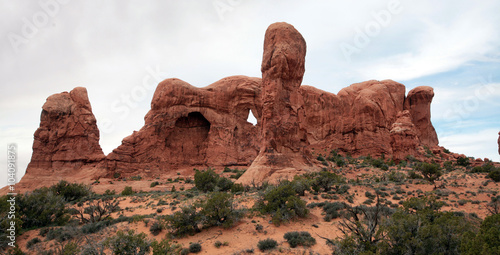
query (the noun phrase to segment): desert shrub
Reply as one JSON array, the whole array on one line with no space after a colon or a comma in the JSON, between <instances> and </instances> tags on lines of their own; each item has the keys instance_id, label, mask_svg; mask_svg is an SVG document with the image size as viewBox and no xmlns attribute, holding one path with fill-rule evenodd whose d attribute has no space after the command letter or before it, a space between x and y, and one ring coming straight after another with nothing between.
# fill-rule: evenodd
<instances>
[{"instance_id":1,"label":"desert shrub","mask_svg":"<svg viewBox=\"0 0 500 255\"><path fill-rule=\"evenodd\" d=\"M260 251L264 251L274 249L277 245L277 241L273 240L275 239L268 238L267 239L261 240L258 242L257 247L258 247Z\"/></svg>"},{"instance_id":2,"label":"desert shrub","mask_svg":"<svg viewBox=\"0 0 500 255\"><path fill-rule=\"evenodd\" d=\"M479 232L470 231L465 234L461 244L461 250L462 254L469 255L494 254L500 254L500 214L495 214L485 218L480 227Z\"/></svg>"},{"instance_id":3,"label":"desert shrub","mask_svg":"<svg viewBox=\"0 0 500 255\"><path fill-rule=\"evenodd\" d=\"M141 255L148 254L151 246L150 242L147 238L146 234L142 233L138 234L135 234L134 230L129 230L128 232L118 231L114 237L109 238L105 241L105 245L110 248L110 249L114 254L129 255Z\"/></svg>"},{"instance_id":4,"label":"desert shrub","mask_svg":"<svg viewBox=\"0 0 500 255\"><path fill-rule=\"evenodd\" d=\"M365 195L367 198L373 199L377 196L369 191L367 191L366 190Z\"/></svg>"},{"instance_id":5,"label":"desert shrub","mask_svg":"<svg viewBox=\"0 0 500 255\"><path fill-rule=\"evenodd\" d=\"M339 186L336 189L336 193L339 194L343 194L348 193L348 191L350 188L350 186L346 184L343 184Z\"/></svg>"},{"instance_id":6,"label":"desert shrub","mask_svg":"<svg viewBox=\"0 0 500 255\"><path fill-rule=\"evenodd\" d=\"M330 191L333 185L337 183L342 183L343 181L343 177L334 173L327 171L324 170L319 172L313 180L311 184L313 190L317 192L318 192L322 189L326 192Z\"/></svg>"},{"instance_id":7,"label":"desert shrub","mask_svg":"<svg viewBox=\"0 0 500 255\"><path fill-rule=\"evenodd\" d=\"M423 177L416 172L412 170L408 172L408 178L411 179L423 179Z\"/></svg>"},{"instance_id":8,"label":"desert shrub","mask_svg":"<svg viewBox=\"0 0 500 255\"><path fill-rule=\"evenodd\" d=\"M240 212L234 209L232 197L231 193L218 192L214 192L207 197L206 202L202 203L202 208L200 214L204 216L204 224L207 226L222 226L226 228L233 226L239 219Z\"/></svg>"},{"instance_id":9,"label":"desert shrub","mask_svg":"<svg viewBox=\"0 0 500 255\"><path fill-rule=\"evenodd\" d=\"M470 165L470 161L468 157L460 157L458 158L457 159L457 165L466 167Z\"/></svg>"},{"instance_id":10,"label":"desert shrub","mask_svg":"<svg viewBox=\"0 0 500 255\"><path fill-rule=\"evenodd\" d=\"M492 171L486 176L496 182L500 182L500 169L497 169Z\"/></svg>"},{"instance_id":11,"label":"desert shrub","mask_svg":"<svg viewBox=\"0 0 500 255\"><path fill-rule=\"evenodd\" d=\"M309 191L311 186L311 181L308 179L302 176L295 176L293 180L290 184L293 188L296 193L300 196L304 196L305 195L305 191Z\"/></svg>"},{"instance_id":12,"label":"desert shrub","mask_svg":"<svg viewBox=\"0 0 500 255\"><path fill-rule=\"evenodd\" d=\"M79 245L77 243L73 242L69 242L67 243L66 243L58 253L58 254L63 255L70 255L79 254L81 250Z\"/></svg>"},{"instance_id":13,"label":"desert shrub","mask_svg":"<svg viewBox=\"0 0 500 255\"><path fill-rule=\"evenodd\" d=\"M217 185L219 177L213 170L209 168L205 171L203 171L195 170L194 180L195 184L195 187L199 190L203 192L207 192L214 191Z\"/></svg>"},{"instance_id":14,"label":"desert shrub","mask_svg":"<svg viewBox=\"0 0 500 255\"><path fill-rule=\"evenodd\" d=\"M238 183L239 184L233 184L233 186L231 188L231 193L237 193L245 191L245 187L243 185Z\"/></svg>"},{"instance_id":15,"label":"desert shrub","mask_svg":"<svg viewBox=\"0 0 500 255\"><path fill-rule=\"evenodd\" d=\"M231 189L234 184L230 179L223 177L219 177L217 181L217 186L220 191L227 191L231 190Z\"/></svg>"},{"instance_id":16,"label":"desert shrub","mask_svg":"<svg viewBox=\"0 0 500 255\"><path fill-rule=\"evenodd\" d=\"M388 180L392 182L403 182L407 176L403 173L395 171L391 171L388 176Z\"/></svg>"},{"instance_id":17,"label":"desert shrub","mask_svg":"<svg viewBox=\"0 0 500 255\"><path fill-rule=\"evenodd\" d=\"M110 218L112 213L119 210L119 200L115 199L112 199L112 197L104 197L101 199L91 199L84 204L79 202L76 217L83 223L92 223L102 221Z\"/></svg>"},{"instance_id":18,"label":"desert shrub","mask_svg":"<svg viewBox=\"0 0 500 255\"><path fill-rule=\"evenodd\" d=\"M300 232L294 231L293 232L289 232L285 233L284 237L292 248L294 248L300 245L305 247L309 247L314 245L316 242L315 238L313 238L310 234L310 233L304 231Z\"/></svg>"},{"instance_id":19,"label":"desert shrub","mask_svg":"<svg viewBox=\"0 0 500 255\"><path fill-rule=\"evenodd\" d=\"M151 188L159 185L160 183L157 181L155 181L151 183L150 186Z\"/></svg>"},{"instance_id":20,"label":"desert shrub","mask_svg":"<svg viewBox=\"0 0 500 255\"><path fill-rule=\"evenodd\" d=\"M453 163L450 161L445 161L443 164L443 166L447 172L449 172L453 171Z\"/></svg>"},{"instance_id":21,"label":"desert shrub","mask_svg":"<svg viewBox=\"0 0 500 255\"><path fill-rule=\"evenodd\" d=\"M166 239L162 239L160 243L156 240L155 240L151 243L152 253L154 255L163 255L178 254L180 253L182 248L180 245L176 244L172 244L170 240Z\"/></svg>"},{"instance_id":22,"label":"desert shrub","mask_svg":"<svg viewBox=\"0 0 500 255\"><path fill-rule=\"evenodd\" d=\"M52 225L62 225L68 222L70 218L65 207L65 199L61 196L56 195L53 191L47 188L41 188L17 197L19 205L19 211L20 218L23 223L23 228L26 229L42 227Z\"/></svg>"},{"instance_id":23,"label":"desert shrub","mask_svg":"<svg viewBox=\"0 0 500 255\"><path fill-rule=\"evenodd\" d=\"M418 164L415 168L415 170L420 172L424 177L425 179L433 184L434 184L437 179L443 174L440 170L440 166L438 164L432 163L427 163L423 162Z\"/></svg>"},{"instance_id":24,"label":"desert shrub","mask_svg":"<svg viewBox=\"0 0 500 255\"><path fill-rule=\"evenodd\" d=\"M424 197L422 198L411 198L403 203L403 209L398 210L385 222L384 226L387 236L386 245L380 245L378 251L382 254L459 254L460 244L462 240L464 232L472 227L462 214L455 214L451 212L439 212L444 203L439 201L434 197Z\"/></svg>"},{"instance_id":25,"label":"desert shrub","mask_svg":"<svg viewBox=\"0 0 500 255\"><path fill-rule=\"evenodd\" d=\"M217 248L219 248L223 246L227 246L230 244L227 242L222 242L218 240L214 243L214 246Z\"/></svg>"},{"instance_id":26,"label":"desert shrub","mask_svg":"<svg viewBox=\"0 0 500 255\"><path fill-rule=\"evenodd\" d=\"M81 227L81 232L84 234L90 234L95 233L111 225L111 220L104 220L106 221L102 221L91 223L86 224Z\"/></svg>"},{"instance_id":27,"label":"desert shrub","mask_svg":"<svg viewBox=\"0 0 500 255\"><path fill-rule=\"evenodd\" d=\"M150 229L149 229L152 234L156 236L157 235L163 230L163 227L161 223L157 221L152 224L151 223Z\"/></svg>"},{"instance_id":28,"label":"desert shrub","mask_svg":"<svg viewBox=\"0 0 500 255\"><path fill-rule=\"evenodd\" d=\"M392 214L392 209L389 208L381 204L379 199L377 198L376 206L368 207L363 205L353 207L346 205L342 219L339 223L339 228L343 235L344 236L336 240L328 240L327 243L333 246L335 250L334 254L375 254L374 252L378 244L383 243L384 232L381 223Z\"/></svg>"},{"instance_id":29,"label":"desert shrub","mask_svg":"<svg viewBox=\"0 0 500 255\"><path fill-rule=\"evenodd\" d=\"M345 209L347 205L345 203L341 202L337 202L329 203L328 202L324 204L322 208L325 214L324 219L326 221L330 221L331 219L335 219L341 216L342 214L342 210L344 210Z\"/></svg>"},{"instance_id":30,"label":"desert shrub","mask_svg":"<svg viewBox=\"0 0 500 255\"><path fill-rule=\"evenodd\" d=\"M26 243L26 248L30 249L35 245L38 243L42 242L38 237L34 237L36 238L33 238Z\"/></svg>"},{"instance_id":31,"label":"desert shrub","mask_svg":"<svg viewBox=\"0 0 500 255\"><path fill-rule=\"evenodd\" d=\"M271 214L273 223L276 225L280 225L282 222L286 222L296 217L307 217L308 211L306 207L306 203L297 196L295 191L290 183L283 183L276 187L269 187L256 204L256 206L262 213L266 213Z\"/></svg>"},{"instance_id":32,"label":"desert shrub","mask_svg":"<svg viewBox=\"0 0 500 255\"><path fill-rule=\"evenodd\" d=\"M91 195L92 193L90 186L82 184L73 183L69 183L65 180L61 180L60 182L50 187L50 188L54 193L54 194L62 196L66 201L70 202L78 200L87 196Z\"/></svg>"},{"instance_id":33,"label":"desert shrub","mask_svg":"<svg viewBox=\"0 0 500 255\"><path fill-rule=\"evenodd\" d=\"M181 211L178 211L171 215L164 216L168 227L168 228L172 230L172 235L181 237L189 234L193 234L200 231L199 226L198 226L201 222L202 218L194 205L189 205L191 206L181 207Z\"/></svg>"},{"instance_id":34,"label":"desert shrub","mask_svg":"<svg viewBox=\"0 0 500 255\"><path fill-rule=\"evenodd\" d=\"M200 243L193 243L191 244L190 244L189 248L189 252L194 253L199 253L202 249L202 247Z\"/></svg>"},{"instance_id":35,"label":"desert shrub","mask_svg":"<svg viewBox=\"0 0 500 255\"><path fill-rule=\"evenodd\" d=\"M128 196L134 194L134 192L131 186L126 186L122 192L121 191L121 195L126 196Z\"/></svg>"}]
</instances>

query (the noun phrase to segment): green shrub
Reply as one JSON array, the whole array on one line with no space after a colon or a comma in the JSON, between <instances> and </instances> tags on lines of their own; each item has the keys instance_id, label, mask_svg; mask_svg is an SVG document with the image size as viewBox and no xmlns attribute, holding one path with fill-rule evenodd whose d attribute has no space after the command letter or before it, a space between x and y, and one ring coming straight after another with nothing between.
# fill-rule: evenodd
<instances>
[{"instance_id":1,"label":"green shrub","mask_svg":"<svg viewBox=\"0 0 500 255\"><path fill-rule=\"evenodd\" d=\"M244 192L245 190L244 186L243 185L238 183L239 184L233 184L233 186L231 188L231 193L235 193Z\"/></svg>"},{"instance_id":2,"label":"green shrub","mask_svg":"<svg viewBox=\"0 0 500 255\"><path fill-rule=\"evenodd\" d=\"M87 196L91 195L92 193L90 186L84 185L85 184L69 183L65 180L61 180L60 182L50 187L50 188L54 193L54 194L62 196L66 201L70 202L78 200Z\"/></svg>"},{"instance_id":3,"label":"green shrub","mask_svg":"<svg viewBox=\"0 0 500 255\"><path fill-rule=\"evenodd\" d=\"M199 253L202 249L202 247L200 243L193 243L191 244L190 244L189 248L189 252L194 253Z\"/></svg>"},{"instance_id":4,"label":"green shrub","mask_svg":"<svg viewBox=\"0 0 500 255\"><path fill-rule=\"evenodd\" d=\"M191 206L181 207L181 211L178 211L171 215L164 216L166 221L169 229L173 230L172 235L181 237L189 234L193 234L200 231L199 226L197 226L201 223L202 219L201 215L198 213L196 207L193 205L189 205Z\"/></svg>"},{"instance_id":5,"label":"green shrub","mask_svg":"<svg viewBox=\"0 0 500 255\"><path fill-rule=\"evenodd\" d=\"M61 196L56 195L53 191L47 188L41 188L17 197L19 205L19 212L20 218L23 223L23 228L26 229L42 227L52 225L62 225L68 222L70 218L65 207L65 199Z\"/></svg>"},{"instance_id":6,"label":"green shrub","mask_svg":"<svg viewBox=\"0 0 500 255\"><path fill-rule=\"evenodd\" d=\"M496 170L490 172L487 176L489 178L496 182L500 182L500 169L496 169Z\"/></svg>"},{"instance_id":7,"label":"green shrub","mask_svg":"<svg viewBox=\"0 0 500 255\"><path fill-rule=\"evenodd\" d=\"M500 254L500 214L497 214L486 217L481 224L480 229L478 233L471 231L465 234L463 240L461 244L461 248L462 254L469 255L494 254Z\"/></svg>"},{"instance_id":8,"label":"green shrub","mask_svg":"<svg viewBox=\"0 0 500 255\"><path fill-rule=\"evenodd\" d=\"M32 247L38 243L43 242L37 237L34 238L30 240L26 243L26 247L27 249L31 249Z\"/></svg>"},{"instance_id":9,"label":"green shrub","mask_svg":"<svg viewBox=\"0 0 500 255\"><path fill-rule=\"evenodd\" d=\"M313 238L310 234L310 233L304 231L300 232L294 231L293 232L289 232L285 233L284 237L292 248L294 248L300 245L305 247L309 247L314 245L316 242L315 238Z\"/></svg>"},{"instance_id":10,"label":"green shrub","mask_svg":"<svg viewBox=\"0 0 500 255\"><path fill-rule=\"evenodd\" d=\"M466 167L470 165L470 161L468 157L459 157L457 160L457 165Z\"/></svg>"},{"instance_id":11,"label":"green shrub","mask_svg":"<svg viewBox=\"0 0 500 255\"><path fill-rule=\"evenodd\" d=\"M231 190L234 183L230 180L229 179L224 177L219 177L217 181L217 187L218 187L220 191L227 191Z\"/></svg>"},{"instance_id":12,"label":"green shrub","mask_svg":"<svg viewBox=\"0 0 500 255\"><path fill-rule=\"evenodd\" d=\"M121 195L126 196L128 196L134 194L134 192L131 186L126 186L122 192L121 191Z\"/></svg>"},{"instance_id":13,"label":"green shrub","mask_svg":"<svg viewBox=\"0 0 500 255\"><path fill-rule=\"evenodd\" d=\"M163 230L163 228L162 224L157 221L152 224L151 223L150 229L149 229L152 234L156 236L157 235Z\"/></svg>"},{"instance_id":14,"label":"green shrub","mask_svg":"<svg viewBox=\"0 0 500 255\"><path fill-rule=\"evenodd\" d=\"M260 251L264 251L274 249L277 245L277 241L273 240L275 239L268 238L267 239L261 240L258 242L257 247L258 247Z\"/></svg>"},{"instance_id":15,"label":"green shrub","mask_svg":"<svg viewBox=\"0 0 500 255\"><path fill-rule=\"evenodd\" d=\"M159 241L155 240L151 243L152 253L154 255L162 255L179 254L181 251L182 247L178 244L171 244L170 240L166 239L162 239L160 243Z\"/></svg>"},{"instance_id":16,"label":"green shrub","mask_svg":"<svg viewBox=\"0 0 500 255\"><path fill-rule=\"evenodd\" d=\"M229 243L228 242L224 242L224 243L218 240L214 243L214 246L217 248L223 247L221 246L228 246Z\"/></svg>"},{"instance_id":17,"label":"green shrub","mask_svg":"<svg viewBox=\"0 0 500 255\"><path fill-rule=\"evenodd\" d=\"M296 217L306 217L308 213L305 202L295 195L296 193L291 184L289 183L283 183L276 187L269 187L266 191L256 204L256 206L262 213L266 213L271 214L273 223L276 225L280 225L282 222L286 222Z\"/></svg>"},{"instance_id":18,"label":"green shrub","mask_svg":"<svg viewBox=\"0 0 500 255\"><path fill-rule=\"evenodd\" d=\"M415 170L419 171L424 177L427 180L433 184L434 184L435 180L439 179L439 177L443 174L440 170L440 166L438 164L432 163L427 163L423 162L418 164L415 168Z\"/></svg>"},{"instance_id":19,"label":"green shrub","mask_svg":"<svg viewBox=\"0 0 500 255\"><path fill-rule=\"evenodd\" d=\"M207 197L206 202L202 203L202 208L200 214L204 216L204 222L206 226L222 226L226 228L233 226L239 219L240 213L234 209L232 197L231 193L218 192L214 192Z\"/></svg>"},{"instance_id":20,"label":"green shrub","mask_svg":"<svg viewBox=\"0 0 500 255\"><path fill-rule=\"evenodd\" d=\"M346 207L346 204L342 202L336 202L330 203L328 202L324 204L322 208L325 214L324 218L323 219L328 222L329 221L332 219L335 219L341 216L342 214L342 209L343 211Z\"/></svg>"},{"instance_id":21,"label":"green shrub","mask_svg":"<svg viewBox=\"0 0 500 255\"><path fill-rule=\"evenodd\" d=\"M312 182L311 186L314 191L318 192L322 189L326 192L330 191L333 185L337 183L341 183L344 181L343 180L342 176L336 174L328 171L323 170L318 173L316 177Z\"/></svg>"},{"instance_id":22,"label":"green shrub","mask_svg":"<svg viewBox=\"0 0 500 255\"><path fill-rule=\"evenodd\" d=\"M114 254L127 255L141 255L148 254L151 246L150 242L147 238L146 234L142 233L138 234L135 234L134 230L129 230L127 233L120 231L117 232L116 236L109 238L105 241L105 245L110 248L110 249Z\"/></svg>"},{"instance_id":23,"label":"green shrub","mask_svg":"<svg viewBox=\"0 0 500 255\"><path fill-rule=\"evenodd\" d=\"M157 181L155 181L151 183L150 186L151 188L159 185L160 183Z\"/></svg>"},{"instance_id":24,"label":"green shrub","mask_svg":"<svg viewBox=\"0 0 500 255\"><path fill-rule=\"evenodd\" d=\"M111 225L111 220L104 220L106 221L102 221L91 223L86 224L81 227L81 232L84 234L90 234L95 233Z\"/></svg>"},{"instance_id":25,"label":"green shrub","mask_svg":"<svg viewBox=\"0 0 500 255\"><path fill-rule=\"evenodd\" d=\"M74 242L68 242L68 243L63 246L63 247L59 252L60 255L72 255L79 254L81 249L80 248L78 244Z\"/></svg>"},{"instance_id":26,"label":"green shrub","mask_svg":"<svg viewBox=\"0 0 500 255\"><path fill-rule=\"evenodd\" d=\"M203 192L209 192L214 191L217 185L219 177L213 170L209 168L208 170L204 171L200 171L195 169L195 173L194 177L195 187L199 190Z\"/></svg>"},{"instance_id":27,"label":"green shrub","mask_svg":"<svg viewBox=\"0 0 500 255\"><path fill-rule=\"evenodd\" d=\"M64 226L66 227L52 228L48 231L46 236L46 240L55 240L59 242L64 242L72 239L76 237L80 234L80 231L76 228L72 226Z\"/></svg>"}]
</instances>

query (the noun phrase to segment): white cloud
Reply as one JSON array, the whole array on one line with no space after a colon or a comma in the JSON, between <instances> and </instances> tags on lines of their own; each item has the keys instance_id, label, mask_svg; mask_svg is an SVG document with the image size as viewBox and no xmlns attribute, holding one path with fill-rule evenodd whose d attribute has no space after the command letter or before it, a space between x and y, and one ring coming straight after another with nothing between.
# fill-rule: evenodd
<instances>
[{"instance_id":1,"label":"white cloud","mask_svg":"<svg viewBox=\"0 0 500 255\"><path fill-rule=\"evenodd\" d=\"M498 3L490 2L484 4L471 4L454 6L461 15L457 15L449 11L450 5L441 5L434 9L432 13L420 16L416 13L411 13L414 6L406 5L402 15L412 14L418 17L418 27L408 27L409 31L396 31L402 39L401 43L411 45L411 49L400 53L378 58L373 61L369 61L362 67L360 74L367 79L383 79L390 78L396 80L408 80L420 77L452 70L470 61L486 59L482 56L498 51L499 40L498 19L493 13L498 9Z\"/></svg>"},{"instance_id":2,"label":"white cloud","mask_svg":"<svg viewBox=\"0 0 500 255\"><path fill-rule=\"evenodd\" d=\"M488 158L495 161L500 161L500 157L498 153L498 146L497 142L499 129L486 129L484 130L479 130L476 132L469 132L440 137L440 145L443 146L453 152L467 155L468 156L472 156L478 158Z\"/></svg>"}]
</instances>

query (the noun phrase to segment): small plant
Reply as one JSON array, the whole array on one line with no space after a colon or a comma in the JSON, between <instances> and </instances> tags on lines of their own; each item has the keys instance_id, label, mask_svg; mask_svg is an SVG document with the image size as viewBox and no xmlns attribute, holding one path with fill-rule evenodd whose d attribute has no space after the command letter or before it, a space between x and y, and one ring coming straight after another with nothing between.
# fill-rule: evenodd
<instances>
[{"instance_id":1,"label":"small plant","mask_svg":"<svg viewBox=\"0 0 500 255\"><path fill-rule=\"evenodd\" d=\"M202 247L200 243L194 243L190 244L189 248L189 252L193 253L197 253L201 251L202 249Z\"/></svg>"},{"instance_id":2,"label":"small plant","mask_svg":"<svg viewBox=\"0 0 500 255\"><path fill-rule=\"evenodd\" d=\"M276 248L277 244L277 241L273 240L275 239L268 238L267 239L261 240L258 242L257 247L258 247L260 251L264 251L269 250Z\"/></svg>"},{"instance_id":3,"label":"small plant","mask_svg":"<svg viewBox=\"0 0 500 255\"><path fill-rule=\"evenodd\" d=\"M217 240L214 244L215 247L218 248L222 247L223 246L227 246L230 244L227 242L222 242Z\"/></svg>"},{"instance_id":4,"label":"small plant","mask_svg":"<svg viewBox=\"0 0 500 255\"><path fill-rule=\"evenodd\" d=\"M26 247L26 248L30 249L35 245L38 243L42 242L41 241L38 237L36 237L32 239L27 242Z\"/></svg>"},{"instance_id":5,"label":"small plant","mask_svg":"<svg viewBox=\"0 0 500 255\"><path fill-rule=\"evenodd\" d=\"M180 253L182 249L180 245L178 244L172 244L169 239L164 239L160 242L159 242L155 240L151 243L152 250L152 254L155 255L163 255L176 254L180 254Z\"/></svg>"},{"instance_id":6,"label":"small plant","mask_svg":"<svg viewBox=\"0 0 500 255\"><path fill-rule=\"evenodd\" d=\"M310 233L304 231L300 232L295 231L291 232L287 232L284 236L284 239L286 239L292 249L300 245L305 247L309 247L314 245L315 243L316 245L316 240L310 234Z\"/></svg>"},{"instance_id":7,"label":"small plant","mask_svg":"<svg viewBox=\"0 0 500 255\"><path fill-rule=\"evenodd\" d=\"M157 221L153 223L150 227L150 229L149 229L152 234L156 236L157 235L163 230L163 228L162 224Z\"/></svg>"},{"instance_id":8,"label":"small plant","mask_svg":"<svg viewBox=\"0 0 500 255\"><path fill-rule=\"evenodd\" d=\"M156 186L160 184L158 181L155 181L151 183L150 186L151 188Z\"/></svg>"},{"instance_id":9,"label":"small plant","mask_svg":"<svg viewBox=\"0 0 500 255\"><path fill-rule=\"evenodd\" d=\"M134 192L131 186L126 186L122 192L121 191L121 195L126 196L128 196L134 194Z\"/></svg>"},{"instance_id":10,"label":"small plant","mask_svg":"<svg viewBox=\"0 0 500 255\"><path fill-rule=\"evenodd\" d=\"M500 182L500 169L496 169L496 170L490 172L487 176L487 177L491 179L495 182Z\"/></svg>"},{"instance_id":11,"label":"small plant","mask_svg":"<svg viewBox=\"0 0 500 255\"><path fill-rule=\"evenodd\" d=\"M459 157L457 160L457 165L466 167L470 165L470 161L468 157Z\"/></svg>"},{"instance_id":12,"label":"small plant","mask_svg":"<svg viewBox=\"0 0 500 255\"><path fill-rule=\"evenodd\" d=\"M113 254L121 254L126 255L131 254L129 255L136 254L146 254L149 252L151 244L144 233L135 234L134 230L129 230L128 232L118 231L115 237L108 238L105 242L105 246L109 247Z\"/></svg>"},{"instance_id":13,"label":"small plant","mask_svg":"<svg viewBox=\"0 0 500 255\"><path fill-rule=\"evenodd\" d=\"M425 179L435 185L435 181L442 175L442 173L438 164L424 163L420 163L415 168L415 170L421 172Z\"/></svg>"},{"instance_id":14,"label":"small plant","mask_svg":"<svg viewBox=\"0 0 500 255\"><path fill-rule=\"evenodd\" d=\"M207 192L214 191L214 190L217 185L219 177L213 170L209 168L205 171L203 171L195 170L194 180L195 184L195 187L199 190L203 192Z\"/></svg>"}]
</instances>

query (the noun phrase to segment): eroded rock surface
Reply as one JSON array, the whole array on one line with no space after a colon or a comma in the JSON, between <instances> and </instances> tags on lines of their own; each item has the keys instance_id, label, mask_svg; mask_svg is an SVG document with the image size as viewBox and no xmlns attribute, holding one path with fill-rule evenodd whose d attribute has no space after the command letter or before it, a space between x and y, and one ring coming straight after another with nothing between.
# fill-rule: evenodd
<instances>
[{"instance_id":1,"label":"eroded rock surface","mask_svg":"<svg viewBox=\"0 0 500 255\"><path fill-rule=\"evenodd\" d=\"M91 165L102 161L105 157L99 144L99 131L96 124L96 119L92 112L86 89L81 87L77 87L70 92L65 92L49 96L42 108L40 126L36 131L34 135L33 152L32 157L27 169L26 173L33 175L43 174L47 172L56 174L62 170L73 169L77 169L85 165Z\"/></svg>"},{"instance_id":2,"label":"eroded rock surface","mask_svg":"<svg viewBox=\"0 0 500 255\"><path fill-rule=\"evenodd\" d=\"M172 173L178 169L235 166L249 169L238 181L245 184L258 183L264 180L288 179L305 171L314 171L322 167L316 159L317 154L326 155L332 150L355 157L365 155L376 157L383 154L396 160L403 159L409 154L422 159L425 146L439 154L444 153L444 148L438 146L438 140L430 118L430 106L434 93L431 87L417 87L405 95L405 85L391 80L376 81L372 80L353 84L334 94L306 85L301 85L305 69L306 42L294 27L285 23L275 23L268 28L265 35L262 65L262 79L243 76L233 76L222 79L206 87L198 88L176 78L166 79L158 85L151 103L151 109L145 117L145 125L138 131L123 139L122 144L105 158L98 143L99 132L84 88L76 88L72 91L50 96L43 108L40 127L35 134L32 159L27 172L55 172L59 169L98 165L93 168L96 176L111 176L117 173L128 175L158 175ZM248 115L253 113L258 122L255 126L247 121Z\"/></svg>"},{"instance_id":3,"label":"eroded rock surface","mask_svg":"<svg viewBox=\"0 0 500 255\"><path fill-rule=\"evenodd\" d=\"M140 130L125 138L120 146L107 156L105 165L109 174L115 172L126 173L147 172L164 172L187 166L204 168L213 166L236 165L249 165L258 153L260 141L259 134L259 128L246 121L251 111L259 119L262 111L260 79L243 76L233 76L221 80L209 86L202 88L198 88L178 79L167 79L160 83L155 91L151 105L151 109L145 117L145 124Z\"/></svg>"}]
</instances>

